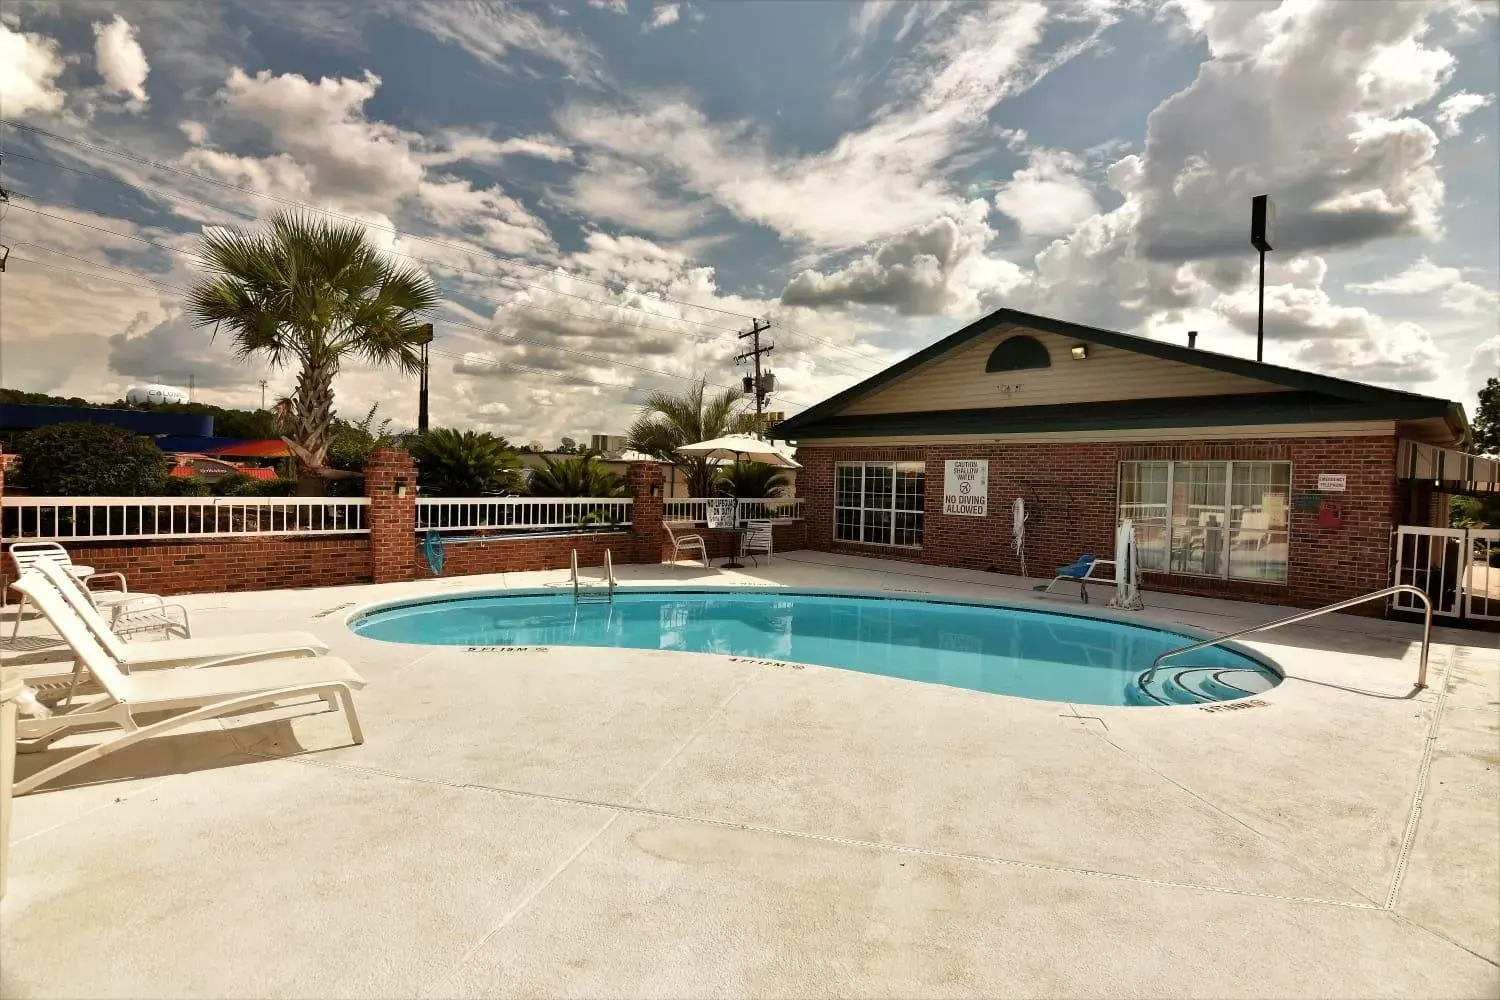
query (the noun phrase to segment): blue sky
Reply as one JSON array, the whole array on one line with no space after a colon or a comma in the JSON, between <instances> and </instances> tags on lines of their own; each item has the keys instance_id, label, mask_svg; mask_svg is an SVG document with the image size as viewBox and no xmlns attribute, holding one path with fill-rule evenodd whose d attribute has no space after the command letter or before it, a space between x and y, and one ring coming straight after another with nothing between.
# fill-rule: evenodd
<instances>
[{"instance_id":1,"label":"blue sky","mask_svg":"<svg viewBox=\"0 0 1500 1000\"><path fill-rule=\"evenodd\" d=\"M252 225L273 210L297 204L365 221L379 244L427 269L441 288L433 419L528 440L622 430L646 389L679 389L695 376L735 384L736 330L770 317L782 409L795 412L1001 305L1178 341L1195 328L1205 348L1253 355L1255 258L1246 233L1250 195L1268 190L1278 201L1278 245L1267 270L1267 360L1463 400L1500 367L1499 26L1494 3L1103 1L1039 4L717 2L664 4L586 0L564 4L74 3L7 4L0 13L0 134L5 185L18 194L0 229L13 254L0 301L0 376L6 386L108 399L141 380L192 381L197 399L243 406L290 390L293 374L239 362L181 313L181 289L195 279L190 252L204 225ZM414 420L414 387L391 373L350 365L335 383L342 411L357 415L376 402L400 424Z\"/></svg>"}]
</instances>

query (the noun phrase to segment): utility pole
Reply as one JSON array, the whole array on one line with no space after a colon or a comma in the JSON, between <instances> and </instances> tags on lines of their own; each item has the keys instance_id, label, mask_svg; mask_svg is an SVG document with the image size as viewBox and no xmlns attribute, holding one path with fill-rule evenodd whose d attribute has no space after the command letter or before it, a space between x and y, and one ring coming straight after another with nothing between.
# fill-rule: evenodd
<instances>
[{"instance_id":1,"label":"utility pole","mask_svg":"<svg viewBox=\"0 0 1500 1000\"><path fill-rule=\"evenodd\" d=\"M418 336L421 347L419 385L419 407L417 431L424 434L429 429L429 346L434 337L434 324L428 323L419 329Z\"/></svg>"},{"instance_id":2,"label":"utility pole","mask_svg":"<svg viewBox=\"0 0 1500 1000\"><path fill-rule=\"evenodd\" d=\"M266 392L268 384L268 379L262 379L258 382L261 393L261 399L260 410L266 410Z\"/></svg>"},{"instance_id":3,"label":"utility pole","mask_svg":"<svg viewBox=\"0 0 1500 1000\"><path fill-rule=\"evenodd\" d=\"M4 218L5 210L4 206L8 205L10 198L9 193L3 185L3 176L0 176L0 219ZM5 271L10 249L7 245L0 244L0 274ZM3 165L3 153L0 153L0 165Z\"/></svg>"},{"instance_id":4,"label":"utility pole","mask_svg":"<svg viewBox=\"0 0 1500 1000\"><path fill-rule=\"evenodd\" d=\"M761 357L774 350L774 345L768 344L762 347L760 335L771 327L768 322L763 323L758 319L752 318L752 330L739 333L739 339L752 338L752 349L736 356L734 363L738 364L748 359L752 361L754 366L754 375L744 377L744 389L746 393L754 393L757 418L764 412L766 400L775 387L775 376L769 372L762 371ZM764 429L757 426L758 432Z\"/></svg>"}]
</instances>

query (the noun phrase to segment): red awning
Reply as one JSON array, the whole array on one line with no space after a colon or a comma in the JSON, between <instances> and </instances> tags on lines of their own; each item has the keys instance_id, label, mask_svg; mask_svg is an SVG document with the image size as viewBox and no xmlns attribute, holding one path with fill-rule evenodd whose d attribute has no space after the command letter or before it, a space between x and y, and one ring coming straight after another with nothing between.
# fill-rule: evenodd
<instances>
[{"instance_id":1,"label":"red awning","mask_svg":"<svg viewBox=\"0 0 1500 1000\"><path fill-rule=\"evenodd\" d=\"M240 440L232 444L205 450L204 454L237 457L272 458L281 458L292 457L293 453L281 439Z\"/></svg>"}]
</instances>

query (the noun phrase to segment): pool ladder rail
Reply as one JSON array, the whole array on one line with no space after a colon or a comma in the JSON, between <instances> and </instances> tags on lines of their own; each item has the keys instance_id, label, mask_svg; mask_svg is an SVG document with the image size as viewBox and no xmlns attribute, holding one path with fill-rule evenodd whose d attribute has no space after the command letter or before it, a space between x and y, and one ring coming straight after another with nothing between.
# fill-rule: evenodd
<instances>
[{"instance_id":1,"label":"pool ladder rail","mask_svg":"<svg viewBox=\"0 0 1500 1000\"><path fill-rule=\"evenodd\" d=\"M597 585L585 581L581 586L577 552L575 548L571 553L571 580L574 600L575 604L598 603L613 604L613 595L616 583L613 571L611 551L606 549L604 555L603 576Z\"/></svg>"},{"instance_id":2,"label":"pool ladder rail","mask_svg":"<svg viewBox=\"0 0 1500 1000\"><path fill-rule=\"evenodd\" d=\"M1332 612L1341 611L1369 601L1401 593L1409 594L1419 599L1425 608L1423 631L1415 690L1426 689L1433 610L1431 599L1425 592L1414 586L1402 584L1389 587L1339 602L1167 651L1156 657L1151 667L1138 678L1137 682L1144 691L1151 684L1163 661L1170 657L1199 650L1224 643L1252 633L1269 630L1297 623Z\"/></svg>"}]
</instances>

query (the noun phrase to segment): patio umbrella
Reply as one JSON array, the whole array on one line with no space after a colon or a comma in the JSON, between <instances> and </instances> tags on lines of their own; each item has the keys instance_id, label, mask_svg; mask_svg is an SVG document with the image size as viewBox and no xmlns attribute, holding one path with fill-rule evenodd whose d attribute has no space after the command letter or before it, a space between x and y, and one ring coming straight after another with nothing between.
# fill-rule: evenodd
<instances>
[{"instance_id":1,"label":"patio umbrella","mask_svg":"<svg viewBox=\"0 0 1500 1000\"><path fill-rule=\"evenodd\" d=\"M772 444L750 435L738 434L720 437L682 446L676 449L679 453L726 461L752 461L780 468L796 469L801 467L788 453Z\"/></svg>"}]
</instances>

